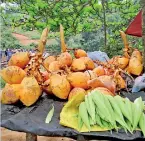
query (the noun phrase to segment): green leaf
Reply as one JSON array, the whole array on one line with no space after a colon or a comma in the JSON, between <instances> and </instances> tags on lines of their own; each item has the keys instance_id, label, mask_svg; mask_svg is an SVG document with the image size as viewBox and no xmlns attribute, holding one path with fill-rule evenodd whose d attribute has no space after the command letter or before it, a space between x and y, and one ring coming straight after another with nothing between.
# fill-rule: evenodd
<instances>
[{"instance_id":1,"label":"green leaf","mask_svg":"<svg viewBox=\"0 0 145 141\"><path fill-rule=\"evenodd\" d=\"M53 116L54 112L54 106L52 104L52 108L49 112L46 118L45 123L49 123L51 120Z\"/></svg>"}]
</instances>

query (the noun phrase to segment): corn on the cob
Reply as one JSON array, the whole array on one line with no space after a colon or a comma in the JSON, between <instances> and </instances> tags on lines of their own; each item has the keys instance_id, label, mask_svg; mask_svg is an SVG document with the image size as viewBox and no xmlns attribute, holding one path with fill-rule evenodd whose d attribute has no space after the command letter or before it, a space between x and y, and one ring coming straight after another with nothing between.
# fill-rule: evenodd
<instances>
[{"instance_id":1,"label":"corn on the cob","mask_svg":"<svg viewBox=\"0 0 145 141\"><path fill-rule=\"evenodd\" d=\"M142 105L144 105L141 97L137 98L134 102L135 103L131 105L133 105L133 110L132 108L133 111L131 112L135 113L133 117L133 130L135 130L139 122L141 115L143 111L144 106Z\"/></svg>"},{"instance_id":2,"label":"corn on the cob","mask_svg":"<svg viewBox=\"0 0 145 141\"><path fill-rule=\"evenodd\" d=\"M82 119L82 120L90 132L90 126L89 119L87 111L85 104L85 102L82 102L79 107L79 112L80 116Z\"/></svg>"},{"instance_id":3,"label":"corn on the cob","mask_svg":"<svg viewBox=\"0 0 145 141\"><path fill-rule=\"evenodd\" d=\"M95 105L92 99L92 95L90 94L88 94L88 99L90 110L91 115L90 115L93 121L94 123L95 121Z\"/></svg>"},{"instance_id":4,"label":"corn on the cob","mask_svg":"<svg viewBox=\"0 0 145 141\"><path fill-rule=\"evenodd\" d=\"M106 96L107 95L102 94L102 95L104 98L104 102L109 111L110 115L111 115L111 119L112 119L111 123L114 128L117 128L116 123L114 116L114 112L110 103Z\"/></svg>"},{"instance_id":5,"label":"corn on the cob","mask_svg":"<svg viewBox=\"0 0 145 141\"><path fill-rule=\"evenodd\" d=\"M125 124L124 118L120 109L118 105L117 104L116 100L111 96L110 95L106 95L106 96L108 99L110 103L111 104L114 111L114 116L116 121L125 128L129 130L130 130L126 123Z\"/></svg>"},{"instance_id":6,"label":"corn on the cob","mask_svg":"<svg viewBox=\"0 0 145 141\"><path fill-rule=\"evenodd\" d=\"M126 120L126 122L128 126L130 133L132 133L132 123L128 120Z\"/></svg>"},{"instance_id":7,"label":"corn on the cob","mask_svg":"<svg viewBox=\"0 0 145 141\"><path fill-rule=\"evenodd\" d=\"M97 110L101 118L109 122L112 122L111 116L106 106L105 105L102 94L98 93L100 92L95 91L94 90L91 94L93 100L96 106L97 106Z\"/></svg>"},{"instance_id":8,"label":"corn on the cob","mask_svg":"<svg viewBox=\"0 0 145 141\"><path fill-rule=\"evenodd\" d=\"M132 125L133 120L132 122L133 118L132 120L133 115L132 110L132 105L133 103L127 98L125 98L125 106L127 109L128 114L129 112L130 118L130 122Z\"/></svg>"},{"instance_id":9,"label":"corn on the cob","mask_svg":"<svg viewBox=\"0 0 145 141\"><path fill-rule=\"evenodd\" d=\"M101 122L103 126L103 128L107 128L110 129L114 128L111 123L106 121L102 119L101 118Z\"/></svg>"},{"instance_id":10,"label":"corn on the cob","mask_svg":"<svg viewBox=\"0 0 145 141\"><path fill-rule=\"evenodd\" d=\"M125 107L125 102L124 104L123 98L120 97L120 96L116 96L114 97L121 111L124 116L125 117L131 122L132 122L132 118L130 114L128 112L128 107Z\"/></svg>"},{"instance_id":11,"label":"corn on the cob","mask_svg":"<svg viewBox=\"0 0 145 141\"><path fill-rule=\"evenodd\" d=\"M88 112L91 117L90 105L89 104L88 97L89 96L85 95L85 104Z\"/></svg>"},{"instance_id":12,"label":"corn on the cob","mask_svg":"<svg viewBox=\"0 0 145 141\"><path fill-rule=\"evenodd\" d=\"M83 126L83 122L81 117L79 112L78 117L78 126L80 131L82 127Z\"/></svg>"},{"instance_id":13,"label":"corn on the cob","mask_svg":"<svg viewBox=\"0 0 145 141\"><path fill-rule=\"evenodd\" d=\"M139 121L139 126L143 133L143 134L145 138L145 114L142 113Z\"/></svg>"},{"instance_id":14,"label":"corn on the cob","mask_svg":"<svg viewBox=\"0 0 145 141\"><path fill-rule=\"evenodd\" d=\"M101 121L101 119L97 112L96 113L95 117L96 121L97 122L95 123L101 127L103 127L103 125Z\"/></svg>"},{"instance_id":15,"label":"corn on the cob","mask_svg":"<svg viewBox=\"0 0 145 141\"><path fill-rule=\"evenodd\" d=\"M89 121L91 126L95 125L95 123L89 115Z\"/></svg>"}]
</instances>

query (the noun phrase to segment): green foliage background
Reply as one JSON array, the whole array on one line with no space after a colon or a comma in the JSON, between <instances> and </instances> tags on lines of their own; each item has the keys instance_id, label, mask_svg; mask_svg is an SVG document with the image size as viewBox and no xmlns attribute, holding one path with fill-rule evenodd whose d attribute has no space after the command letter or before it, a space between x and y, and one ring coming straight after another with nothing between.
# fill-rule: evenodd
<instances>
[{"instance_id":1,"label":"green foliage background","mask_svg":"<svg viewBox=\"0 0 145 141\"><path fill-rule=\"evenodd\" d=\"M104 51L108 53L111 58L114 55L121 54L122 52L123 44L122 40L120 36L119 30L125 31L128 25L135 16L139 12L140 8L139 0L22 0L24 1L18 0L5 0L6 6L4 7L1 6L1 16L5 25L10 27L13 31L16 27L20 27L24 30L38 30L40 33L46 26L50 27L51 32L55 33L59 33L59 24L62 24L64 26L65 34L67 41L68 47L76 47L83 48L89 51L99 50L99 49ZM138 38L129 38L130 41L133 47L139 47L139 49L142 49L140 39ZM58 41L57 45L49 46L49 50L54 51L59 51L59 34L55 34ZM104 39L105 37L105 31L106 33L107 40L106 44ZM106 31L105 30L106 26Z\"/></svg>"}]
</instances>

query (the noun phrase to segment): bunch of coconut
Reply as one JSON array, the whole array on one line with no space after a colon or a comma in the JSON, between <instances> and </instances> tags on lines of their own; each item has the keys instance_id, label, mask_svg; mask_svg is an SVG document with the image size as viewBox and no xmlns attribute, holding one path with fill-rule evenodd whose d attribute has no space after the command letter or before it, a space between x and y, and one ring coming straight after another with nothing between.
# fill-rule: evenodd
<instances>
[{"instance_id":1,"label":"bunch of coconut","mask_svg":"<svg viewBox=\"0 0 145 141\"><path fill-rule=\"evenodd\" d=\"M2 78L6 83L6 84L1 93L1 102L4 104L13 104L20 100L24 105L29 106L33 105L39 98L41 96L42 92L41 83L43 83L44 82L43 77L39 69L43 59L43 57L42 57L46 41L48 34L48 30L47 28L43 30L36 53L34 54L32 54L28 52L18 52L14 54L13 54L8 63L8 67L4 68L5 69L0 70L0 75Z\"/></svg>"},{"instance_id":2,"label":"bunch of coconut","mask_svg":"<svg viewBox=\"0 0 145 141\"><path fill-rule=\"evenodd\" d=\"M115 95L118 86L121 89L126 87L126 84L120 74L120 70L115 71L116 68L112 68L109 64L100 63L96 68L94 61L88 57L86 52L81 49L71 49L73 52L73 57L69 51L70 51L65 43L63 27L60 25L61 53L57 56L48 56L47 58L43 58L43 55L48 34L48 29L46 28L42 33L38 47L36 53L32 55L27 52L18 52L12 56L8 63L8 67L0 71L0 74L7 84L6 85L2 92L1 99L2 103L7 104L11 104L15 103L20 100L24 105L29 106L33 104L38 100L44 90L48 94L54 95L61 99L71 99L75 94L80 93L86 94L93 89L98 89L104 93ZM42 66L46 70L44 71L41 70Z\"/></svg>"},{"instance_id":3,"label":"bunch of coconut","mask_svg":"<svg viewBox=\"0 0 145 141\"><path fill-rule=\"evenodd\" d=\"M123 56L116 56L111 59L110 59L108 63L110 64L114 64L117 67L128 72L128 73L132 75L137 76L141 75L143 71L143 57L141 53L138 49L134 49L131 47L129 45L126 35L123 31L120 31L120 33L124 43L124 50L123 48L124 53Z\"/></svg>"}]
</instances>

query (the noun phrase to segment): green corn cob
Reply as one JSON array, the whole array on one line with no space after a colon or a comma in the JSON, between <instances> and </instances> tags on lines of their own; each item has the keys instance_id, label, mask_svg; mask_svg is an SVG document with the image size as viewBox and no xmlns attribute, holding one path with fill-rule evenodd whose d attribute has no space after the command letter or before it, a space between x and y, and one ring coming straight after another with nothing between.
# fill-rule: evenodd
<instances>
[{"instance_id":1,"label":"green corn cob","mask_svg":"<svg viewBox=\"0 0 145 141\"><path fill-rule=\"evenodd\" d=\"M78 126L80 131L82 127L83 126L83 122L81 117L79 113L78 116Z\"/></svg>"},{"instance_id":2,"label":"green corn cob","mask_svg":"<svg viewBox=\"0 0 145 141\"><path fill-rule=\"evenodd\" d=\"M139 126L142 131L142 132L145 138L145 114L142 113L139 121Z\"/></svg>"},{"instance_id":3,"label":"green corn cob","mask_svg":"<svg viewBox=\"0 0 145 141\"><path fill-rule=\"evenodd\" d=\"M91 117L91 113L89 103L88 97L89 96L85 95L85 104L88 112Z\"/></svg>"},{"instance_id":4,"label":"green corn cob","mask_svg":"<svg viewBox=\"0 0 145 141\"><path fill-rule=\"evenodd\" d=\"M132 102L127 98L125 98L125 108L129 109L128 110L128 112L130 116L130 123L132 124L133 123L132 112Z\"/></svg>"},{"instance_id":5,"label":"green corn cob","mask_svg":"<svg viewBox=\"0 0 145 141\"><path fill-rule=\"evenodd\" d=\"M116 129L117 128L116 123L114 116L114 112L110 103L106 96L107 95L102 94L104 98L104 102L105 104L108 109L111 116L112 121L111 122L112 126Z\"/></svg>"},{"instance_id":6,"label":"green corn cob","mask_svg":"<svg viewBox=\"0 0 145 141\"><path fill-rule=\"evenodd\" d=\"M91 126L95 125L95 123L89 115L89 121Z\"/></svg>"},{"instance_id":7,"label":"green corn cob","mask_svg":"<svg viewBox=\"0 0 145 141\"><path fill-rule=\"evenodd\" d=\"M131 122L132 122L132 118L128 111L129 111L128 108L129 107L125 107L125 103L123 102L123 98L120 97L120 96L116 96L114 97L123 115L125 117Z\"/></svg>"},{"instance_id":8,"label":"green corn cob","mask_svg":"<svg viewBox=\"0 0 145 141\"><path fill-rule=\"evenodd\" d=\"M94 123L95 121L95 105L92 99L92 97L90 93L88 96L88 99L90 110L91 115L90 115Z\"/></svg>"},{"instance_id":9,"label":"green corn cob","mask_svg":"<svg viewBox=\"0 0 145 141\"><path fill-rule=\"evenodd\" d=\"M111 97L113 96L107 95L106 96L108 99L114 111L114 116L116 121L121 125L128 130L130 130L126 123L124 119L121 111L115 99L116 98Z\"/></svg>"},{"instance_id":10,"label":"green corn cob","mask_svg":"<svg viewBox=\"0 0 145 141\"><path fill-rule=\"evenodd\" d=\"M103 127L103 125L101 121L101 119L97 112L96 113L95 117L96 121L97 122L95 123L101 127Z\"/></svg>"},{"instance_id":11,"label":"green corn cob","mask_svg":"<svg viewBox=\"0 0 145 141\"><path fill-rule=\"evenodd\" d=\"M96 91L97 92L93 91L95 92L91 93L92 98L94 102L97 106L97 110L99 114L100 117L105 120L109 122L112 122L111 116L108 110L105 105L102 94L101 94Z\"/></svg>"},{"instance_id":12,"label":"green corn cob","mask_svg":"<svg viewBox=\"0 0 145 141\"><path fill-rule=\"evenodd\" d=\"M85 104L85 102L82 102L79 107L79 113L82 120L90 132L90 126L89 119L87 111Z\"/></svg>"},{"instance_id":13,"label":"green corn cob","mask_svg":"<svg viewBox=\"0 0 145 141\"><path fill-rule=\"evenodd\" d=\"M132 104L133 108L132 106L133 110L132 108L133 111L131 112L135 113L133 115L133 130L135 130L139 122L141 115L143 111L144 106L143 108L143 102L141 97L140 97L138 98L134 101L134 104Z\"/></svg>"}]
</instances>

